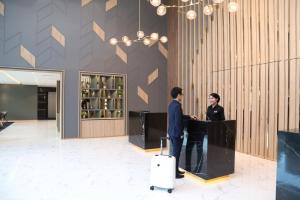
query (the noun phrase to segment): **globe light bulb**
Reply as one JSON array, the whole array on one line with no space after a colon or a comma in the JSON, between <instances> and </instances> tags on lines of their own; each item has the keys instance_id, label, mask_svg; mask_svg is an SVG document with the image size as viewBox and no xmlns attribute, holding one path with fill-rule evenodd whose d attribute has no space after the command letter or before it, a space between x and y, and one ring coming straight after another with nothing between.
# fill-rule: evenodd
<instances>
[{"instance_id":1,"label":"globe light bulb","mask_svg":"<svg viewBox=\"0 0 300 200\"><path fill-rule=\"evenodd\" d=\"M237 2L232 2L234 1L228 3L228 11L232 13L235 12L237 12L239 8L239 6Z\"/></svg>"},{"instance_id":2,"label":"globe light bulb","mask_svg":"<svg viewBox=\"0 0 300 200\"><path fill-rule=\"evenodd\" d=\"M129 40L128 36L123 36L122 39L123 42L125 43Z\"/></svg>"},{"instance_id":3,"label":"globe light bulb","mask_svg":"<svg viewBox=\"0 0 300 200\"><path fill-rule=\"evenodd\" d=\"M111 38L110 41L111 46L112 45L116 45L118 42L116 38Z\"/></svg>"},{"instance_id":4,"label":"globe light bulb","mask_svg":"<svg viewBox=\"0 0 300 200\"><path fill-rule=\"evenodd\" d=\"M214 3L219 4L225 1L223 0L213 0Z\"/></svg>"},{"instance_id":5,"label":"globe light bulb","mask_svg":"<svg viewBox=\"0 0 300 200\"><path fill-rule=\"evenodd\" d=\"M132 45L132 41L130 40L129 40L125 43L126 47L127 45L128 47Z\"/></svg>"},{"instance_id":6,"label":"globe light bulb","mask_svg":"<svg viewBox=\"0 0 300 200\"><path fill-rule=\"evenodd\" d=\"M142 31L138 31L137 33L137 37L140 39L144 37L144 32Z\"/></svg>"},{"instance_id":7,"label":"globe light bulb","mask_svg":"<svg viewBox=\"0 0 300 200\"><path fill-rule=\"evenodd\" d=\"M197 17L197 13L193 10L189 10L186 14L187 19L192 20L193 20Z\"/></svg>"},{"instance_id":8,"label":"globe light bulb","mask_svg":"<svg viewBox=\"0 0 300 200\"><path fill-rule=\"evenodd\" d=\"M203 13L206 15L211 15L213 12L213 6L211 5L206 5L203 9Z\"/></svg>"},{"instance_id":9,"label":"globe light bulb","mask_svg":"<svg viewBox=\"0 0 300 200\"><path fill-rule=\"evenodd\" d=\"M157 9L157 15L162 16L164 16L165 15L167 11L167 7L164 5L160 5Z\"/></svg>"},{"instance_id":10,"label":"globe light bulb","mask_svg":"<svg viewBox=\"0 0 300 200\"><path fill-rule=\"evenodd\" d=\"M155 7L159 6L161 4L161 0L150 0L150 4Z\"/></svg>"},{"instance_id":11,"label":"globe light bulb","mask_svg":"<svg viewBox=\"0 0 300 200\"><path fill-rule=\"evenodd\" d=\"M157 41L159 38L159 34L157 33L152 33L150 36L151 40Z\"/></svg>"},{"instance_id":12,"label":"globe light bulb","mask_svg":"<svg viewBox=\"0 0 300 200\"><path fill-rule=\"evenodd\" d=\"M144 45L148 46L150 44L150 40L147 38L146 37L143 41Z\"/></svg>"},{"instance_id":13,"label":"globe light bulb","mask_svg":"<svg viewBox=\"0 0 300 200\"><path fill-rule=\"evenodd\" d=\"M168 38L166 36L162 36L160 39L161 42L163 43L167 43L168 42Z\"/></svg>"}]
</instances>

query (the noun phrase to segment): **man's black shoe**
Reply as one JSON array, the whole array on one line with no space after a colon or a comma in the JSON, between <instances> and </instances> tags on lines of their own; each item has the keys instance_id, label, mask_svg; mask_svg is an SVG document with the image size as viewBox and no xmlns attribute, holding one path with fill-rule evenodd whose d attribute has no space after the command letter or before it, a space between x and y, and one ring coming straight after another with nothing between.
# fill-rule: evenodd
<instances>
[{"instance_id":1,"label":"man's black shoe","mask_svg":"<svg viewBox=\"0 0 300 200\"><path fill-rule=\"evenodd\" d=\"M177 174L176 177L176 179L179 179L184 178L184 175L180 174Z\"/></svg>"},{"instance_id":2,"label":"man's black shoe","mask_svg":"<svg viewBox=\"0 0 300 200\"><path fill-rule=\"evenodd\" d=\"M179 170L178 169L177 174L181 174L181 175L185 174L185 171L181 171Z\"/></svg>"}]
</instances>

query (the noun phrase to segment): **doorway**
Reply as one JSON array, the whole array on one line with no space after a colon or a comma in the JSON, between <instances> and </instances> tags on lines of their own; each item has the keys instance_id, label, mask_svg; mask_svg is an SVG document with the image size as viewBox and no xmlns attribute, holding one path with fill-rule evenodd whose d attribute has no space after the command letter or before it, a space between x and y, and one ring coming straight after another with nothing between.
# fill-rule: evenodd
<instances>
[{"instance_id":1,"label":"doorway","mask_svg":"<svg viewBox=\"0 0 300 200\"><path fill-rule=\"evenodd\" d=\"M26 124L39 123L47 124L46 128L50 128L49 124L53 124L52 129L57 129L51 131L57 133L57 137L64 138L63 99L64 94L63 89L64 75L64 71L27 69L19 68L0 67L0 125L7 132L11 126L14 126L14 122L21 123L26 127ZM0 128L0 134L2 132Z\"/></svg>"}]
</instances>

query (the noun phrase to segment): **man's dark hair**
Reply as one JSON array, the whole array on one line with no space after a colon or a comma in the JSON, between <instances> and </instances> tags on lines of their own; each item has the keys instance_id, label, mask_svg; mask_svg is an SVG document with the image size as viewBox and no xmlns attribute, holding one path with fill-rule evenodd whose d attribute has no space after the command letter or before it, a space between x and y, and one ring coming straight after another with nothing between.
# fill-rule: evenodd
<instances>
[{"instance_id":1,"label":"man's dark hair","mask_svg":"<svg viewBox=\"0 0 300 200\"><path fill-rule=\"evenodd\" d=\"M220 99L220 95L216 93L212 93L209 95L213 97L218 100L217 101L219 104Z\"/></svg>"},{"instance_id":2,"label":"man's dark hair","mask_svg":"<svg viewBox=\"0 0 300 200\"><path fill-rule=\"evenodd\" d=\"M178 95L182 95L182 88L178 87L174 87L171 91L171 96L173 99L177 98Z\"/></svg>"}]
</instances>

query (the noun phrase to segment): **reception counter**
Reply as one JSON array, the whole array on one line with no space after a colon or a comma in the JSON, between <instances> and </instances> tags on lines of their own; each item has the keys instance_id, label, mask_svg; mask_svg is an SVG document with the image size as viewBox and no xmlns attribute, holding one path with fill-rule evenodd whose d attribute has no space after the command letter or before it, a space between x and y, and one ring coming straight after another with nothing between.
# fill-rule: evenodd
<instances>
[{"instance_id":1,"label":"reception counter","mask_svg":"<svg viewBox=\"0 0 300 200\"><path fill-rule=\"evenodd\" d=\"M217 121L213 122L209 121L203 121L189 120L185 122L186 132L180 158L179 167L189 172L206 180L212 179L228 175L234 173L235 159L235 149L236 127L236 121L231 120L225 121Z\"/></svg>"},{"instance_id":2,"label":"reception counter","mask_svg":"<svg viewBox=\"0 0 300 200\"><path fill-rule=\"evenodd\" d=\"M281 131L278 132L278 146L277 171L276 192L276 200L293 200L300 199L300 129L295 129L297 130Z\"/></svg>"},{"instance_id":3,"label":"reception counter","mask_svg":"<svg viewBox=\"0 0 300 200\"><path fill-rule=\"evenodd\" d=\"M159 148L160 146L160 138L162 137L166 137L167 133L167 113L151 113L147 111L140 111L136 112L134 111L130 111L129 114L129 129L128 133L129 137L129 142L137 146L146 150L149 149ZM166 141L164 141L164 148L166 145Z\"/></svg>"}]
</instances>

